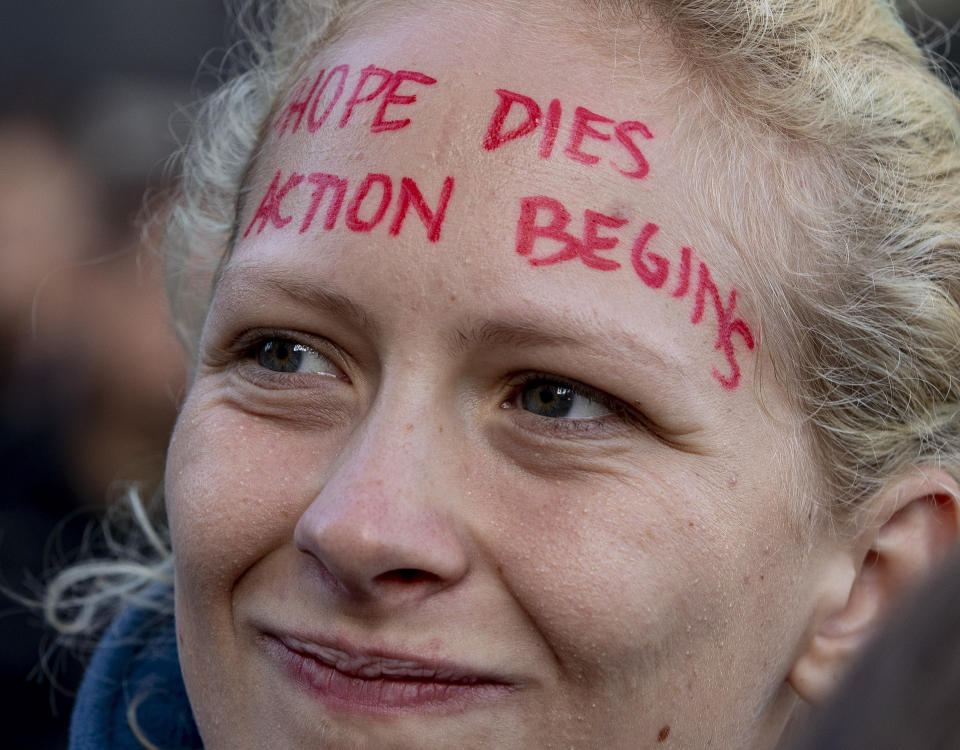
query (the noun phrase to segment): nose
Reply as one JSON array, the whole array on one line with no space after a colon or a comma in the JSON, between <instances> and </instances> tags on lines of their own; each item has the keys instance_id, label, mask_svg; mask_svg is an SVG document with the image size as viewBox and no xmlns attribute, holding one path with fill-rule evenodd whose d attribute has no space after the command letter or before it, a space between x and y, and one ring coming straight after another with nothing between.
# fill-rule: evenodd
<instances>
[{"instance_id":1,"label":"nose","mask_svg":"<svg viewBox=\"0 0 960 750\"><path fill-rule=\"evenodd\" d=\"M456 584L465 577L469 568L468 547L460 513L453 501L456 497L456 479L448 463L437 455L436 445L431 445L427 429L404 424L395 429L376 419L345 448L320 492L299 519L293 536L297 549L309 557L327 584L346 597L391 606L414 603Z\"/></svg>"}]
</instances>

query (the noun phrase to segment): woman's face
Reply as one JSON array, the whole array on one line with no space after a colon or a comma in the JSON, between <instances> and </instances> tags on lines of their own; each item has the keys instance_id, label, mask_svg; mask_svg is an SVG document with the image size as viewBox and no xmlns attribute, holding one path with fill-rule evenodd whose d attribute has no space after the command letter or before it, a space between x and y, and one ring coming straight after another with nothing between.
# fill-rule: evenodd
<instances>
[{"instance_id":1,"label":"woman's face","mask_svg":"<svg viewBox=\"0 0 960 750\"><path fill-rule=\"evenodd\" d=\"M493 12L435 7L415 14L371 17L324 50L281 102L250 183L236 248L219 282L205 328L199 367L172 441L166 480L177 567L177 614L183 672L202 732L209 748L450 748L762 747L776 736L790 700L784 681L808 628L814 577L798 522L801 468L792 450L795 426L779 393L767 389L761 409L756 389L758 325L755 301L736 294L738 254L711 228L692 220L693 194L703 186L689 149L710 149L709 133L697 144L679 135L686 104L652 73L667 54L655 38L641 48L641 64L619 70L557 22L516 23Z\"/></svg>"}]
</instances>

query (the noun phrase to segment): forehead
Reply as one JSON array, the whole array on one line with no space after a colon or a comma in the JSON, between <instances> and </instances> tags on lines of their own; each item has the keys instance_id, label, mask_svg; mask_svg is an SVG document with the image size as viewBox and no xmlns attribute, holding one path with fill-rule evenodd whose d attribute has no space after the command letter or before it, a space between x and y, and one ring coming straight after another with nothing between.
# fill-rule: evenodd
<instances>
[{"instance_id":1,"label":"forehead","mask_svg":"<svg viewBox=\"0 0 960 750\"><path fill-rule=\"evenodd\" d=\"M375 8L346 23L345 30L308 62L279 101L266 140L268 158L260 160L261 179L287 158L300 159L309 151L322 158L332 147L352 161L402 165L423 172L456 172L468 189L503 185L508 178L517 188L541 186L546 181L579 197L591 189L609 211L636 203L667 209L677 198L663 193L676 185L678 135L674 133L682 116L671 81L661 80L662 63L674 53L651 37L644 45L644 61L632 63L601 53L597 38L590 43L572 32L570 19L511 12L508 5L439 4L428 10L414 6ZM500 193L482 205L497 206Z\"/></svg>"},{"instance_id":2,"label":"forehead","mask_svg":"<svg viewBox=\"0 0 960 750\"><path fill-rule=\"evenodd\" d=\"M672 52L651 36L636 63L625 66L569 32L564 19L439 5L430 9L378 11L362 16L308 62L278 104L268 128L264 152L258 160L241 222L236 258L307 266L320 277L349 277L351 264L378 248L376 269L367 261L353 289L391 288L406 272L421 282L432 275L437 287L473 291L463 299L493 306L519 300L558 305L582 317L631 321L638 336L727 390L739 388L745 366L751 368L758 327L742 313L751 303L737 297L735 269L739 256L690 211L698 175L690 173L698 147L679 135L685 113L672 82L662 78Z\"/></svg>"}]
</instances>

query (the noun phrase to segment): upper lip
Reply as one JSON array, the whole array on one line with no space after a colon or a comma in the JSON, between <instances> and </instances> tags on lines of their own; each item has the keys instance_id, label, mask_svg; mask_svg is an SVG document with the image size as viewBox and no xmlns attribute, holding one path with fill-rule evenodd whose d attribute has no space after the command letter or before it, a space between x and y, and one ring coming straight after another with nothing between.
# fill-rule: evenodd
<instances>
[{"instance_id":1,"label":"upper lip","mask_svg":"<svg viewBox=\"0 0 960 750\"><path fill-rule=\"evenodd\" d=\"M358 649L341 641L283 633L266 632L268 636L277 640L289 650L316 661L349 676L364 679L380 679L425 682L439 682L464 685L483 684L516 685L514 681L470 667L445 660L426 659L419 656L375 649Z\"/></svg>"}]
</instances>

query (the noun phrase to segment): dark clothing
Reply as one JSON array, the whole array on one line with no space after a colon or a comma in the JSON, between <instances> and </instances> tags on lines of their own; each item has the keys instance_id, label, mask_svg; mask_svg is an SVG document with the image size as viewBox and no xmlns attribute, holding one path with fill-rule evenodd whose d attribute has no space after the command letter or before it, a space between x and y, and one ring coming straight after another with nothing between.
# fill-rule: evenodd
<instances>
[{"instance_id":1,"label":"dark clothing","mask_svg":"<svg viewBox=\"0 0 960 750\"><path fill-rule=\"evenodd\" d=\"M173 618L151 610L127 609L111 626L98 646L80 687L70 727L70 750L142 750L143 746L135 736L127 717L131 705L136 706L135 717L140 731L151 743L166 750L200 749L202 745L189 705L180 669Z\"/></svg>"}]
</instances>

